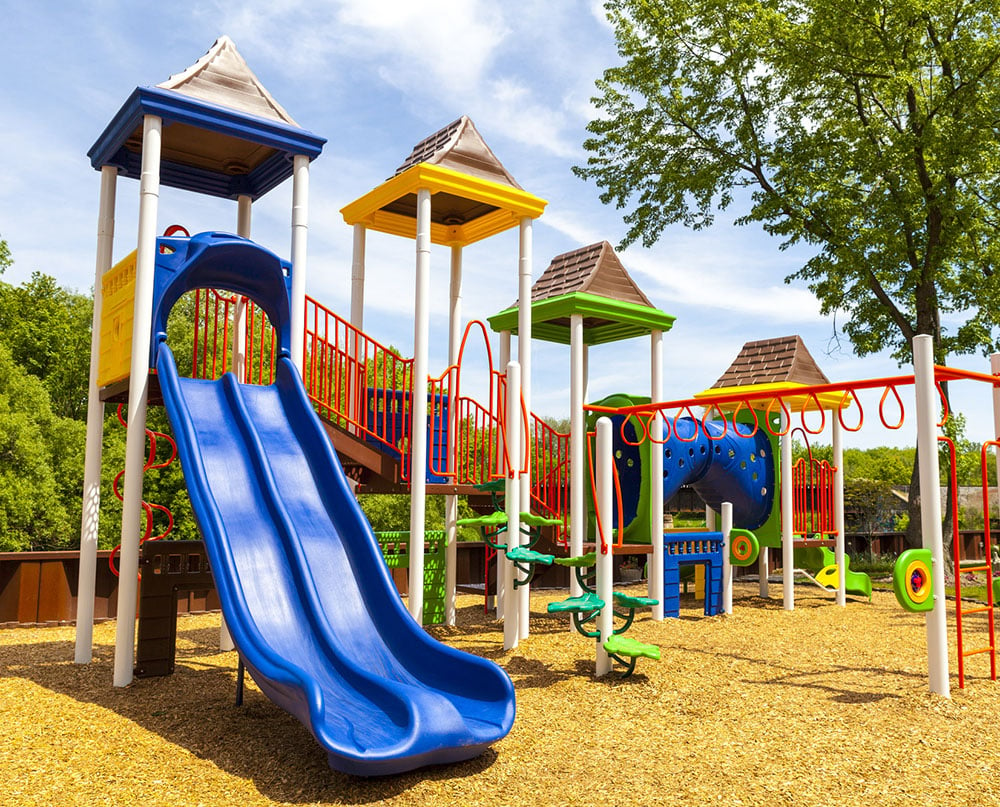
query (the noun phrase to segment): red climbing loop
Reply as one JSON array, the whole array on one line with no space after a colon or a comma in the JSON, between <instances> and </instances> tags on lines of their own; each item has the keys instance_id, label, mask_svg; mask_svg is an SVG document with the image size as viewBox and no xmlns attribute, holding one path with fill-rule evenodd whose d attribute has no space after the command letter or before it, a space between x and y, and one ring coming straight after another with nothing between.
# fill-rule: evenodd
<instances>
[{"instance_id":1,"label":"red climbing loop","mask_svg":"<svg viewBox=\"0 0 1000 807\"><path fill-rule=\"evenodd\" d=\"M146 428L145 433L150 445L149 453L143 467L143 473L152 469L163 469L170 465L177 456L177 445L169 435ZM166 506L148 502L144 500L141 503L146 519L144 532L140 542L161 540L172 532L174 524L172 513ZM160 533L153 536L154 510L166 515L167 525ZM170 448L169 456L160 462L156 461L158 438L162 438ZM125 473L124 469L115 476L113 483L113 492L118 500L124 502L123 494L120 488L120 483ZM119 571L115 564L115 560L121 548L120 543L112 551L109 557L109 567L114 576L119 576ZM127 429L128 425L123 414L124 404L119 404L116 413L119 423Z\"/></svg>"}]
</instances>

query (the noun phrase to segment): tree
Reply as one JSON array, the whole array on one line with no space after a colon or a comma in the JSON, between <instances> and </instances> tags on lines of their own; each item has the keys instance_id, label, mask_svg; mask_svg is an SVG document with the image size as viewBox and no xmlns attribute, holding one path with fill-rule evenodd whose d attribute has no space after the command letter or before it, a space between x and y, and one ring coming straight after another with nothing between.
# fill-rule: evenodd
<instances>
[{"instance_id":1,"label":"tree","mask_svg":"<svg viewBox=\"0 0 1000 807\"><path fill-rule=\"evenodd\" d=\"M995 130L1000 114L1000 43L992 0L773 0L765 3L718 0L610 0L605 4L625 64L605 70L595 102L600 116L589 124L588 162L575 171L603 187L602 200L629 209L624 246L639 240L648 247L671 225L679 222L696 229L712 224L714 211L731 205L739 189L749 189L749 209L736 223L756 223L782 240L781 249L799 243L814 247L815 255L785 281L804 280L817 297L823 313L834 315L859 356L889 348L900 363L910 359L914 335L931 334L938 364L950 354L995 350L1000 312L1000 283L995 272L1000 244L993 236L1000 212L1000 141Z\"/></svg>"},{"instance_id":2,"label":"tree","mask_svg":"<svg viewBox=\"0 0 1000 807\"><path fill-rule=\"evenodd\" d=\"M13 262L9 247L6 241L0 238L0 274L3 274L4 272Z\"/></svg>"},{"instance_id":3,"label":"tree","mask_svg":"<svg viewBox=\"0 0 1000 807\"><path fill-rule=\"evenodd\" d=\"M25 370L42 380L47 390L54 412L61 416L83 419L86 412L89 377L92 307L92 298L59 286L53 277L35 271L29 281L17 286L0 282L0 340L8 346L14 360ZM3 262L0 254L0 269Z\"/></svg>"},{"instance_id":4,"label":"tree","mask_svg":"<svg viewBox=\"0 0 1000 807\"><path fill-rule=\"evenodd\" d=\"M53 549L73 546L79 539L80 496L83 468L82 455L74 447L82 444L84 425L77 421L56 416L52 412L46 391L40 380L26 373L13 360L7 347L0 343L0 552L27 549Z\"/></svg>"}]
</instances>

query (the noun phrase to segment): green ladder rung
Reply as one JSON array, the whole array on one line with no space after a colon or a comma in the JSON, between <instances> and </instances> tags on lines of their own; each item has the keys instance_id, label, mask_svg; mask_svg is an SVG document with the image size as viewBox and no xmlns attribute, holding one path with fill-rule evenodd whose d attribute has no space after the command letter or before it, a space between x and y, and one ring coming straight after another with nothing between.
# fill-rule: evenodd
<instances>
[{"instance_id":1,"label":"green ladder rung","mask_svg":"<svg viewBox=\"0 0 1000 807\"><path fill-rule=\"evenodd\" d=\"M507 558L512 561L532 564L551 565L554 559L554 555L544 554L519 546L511 548L506 551Z\"/></svg>"},{"instance_id":2,"label":"green ladder rung","mask_svg":"<svg viewBox=\"0 0 1000 807\"><path fill-rule=\"evenodd\" d=\"M554 526L563 524L561 519L545 517L528 512L520 512L519 519L521 524L529 526Z\"/></svg>"},{"instance_id":3,"label":"green ladder rung","mask_svg":"<svg viewBox=\"0 0 1000 807\"><path fill-rule=\"evenodd\" d=\"M619 606L629 608L642 608L651 607L657 605L659 601L653 598L631 596L621 592L613 592L614 603Z\"/></svg>"},{"instance_id":4,"label":"green ladder rung","mask_svg":"<svg viewBox=\"0 0 1000 807\"><path fill-rule=\"evenodd\" d=\"M613 635L604 642L603 648L610 654L630 658L644 657L656 660L660 659L660 648L655 645L646 644L632 638L618 635Z\"/></svg>"},{"instance_id":5,"label":"green ladder rung","mask_svg":"<svg viewBox=\"0 0 1000 807\"><path fill-rule=\"evenodd\" d=\"M465 518L456 520L456 524L460 526L491 527L496 527L506 525L508 520L505 511L496 511L487 515L473 518Z\"/></svg>"},{"instance_id":6,"label":"green ladder rung","mask_svg":"<svg viewBox=\"0 0 1000 807\"><path fill-rule=\"evenodd\" d=\"M557 558L553 561L558 565L575 568L585 568L596 565L596 552L591 552L581 556L562 558Z\"/></svg>"},{"instance_id":7,"label":"green ladder rung","mask_svg":"<svg viewBox=\"0 0 1000 807\"><path fill-rule=\"evenodd\" d=\"M588 593L575 597L571 597L565 600L548 604L547 609L548 613L585 613L602 610L605 606L605 602L594 594Z\"/></svg>"}]
</instances>

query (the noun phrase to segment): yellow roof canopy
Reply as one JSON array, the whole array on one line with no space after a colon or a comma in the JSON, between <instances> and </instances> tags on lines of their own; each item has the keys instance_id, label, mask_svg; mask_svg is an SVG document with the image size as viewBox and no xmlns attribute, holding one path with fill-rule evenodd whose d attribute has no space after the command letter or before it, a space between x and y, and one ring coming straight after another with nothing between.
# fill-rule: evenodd
<instances>
[{"instance_id":1,"label":"yellow roof canopy","mask_svg":"<svg viewBox=\"0 0 1000 807\"><path fill-rule=\"evenodd\" d=\"M542 214L547 202L523 190L489 148L470 119L464 116L417 144L394 176L341 210L347 225L362 224L369 229L410 238L415 238L416 226L417 192L423 189L431 192L431 238L433 243L451 246L462 246L476 242L518 225L522 218L536 218Z\"/></svg>"}]
</instances>

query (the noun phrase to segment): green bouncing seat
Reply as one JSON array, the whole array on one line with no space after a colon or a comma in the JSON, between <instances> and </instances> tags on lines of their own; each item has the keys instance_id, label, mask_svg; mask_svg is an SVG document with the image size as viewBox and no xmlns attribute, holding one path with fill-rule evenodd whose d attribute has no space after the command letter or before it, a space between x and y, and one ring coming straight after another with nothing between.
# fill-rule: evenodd
<instances>
[{"instance_id":1,"label":"green bouncing seat","mask_svg":"<svg viewBox=\"0 0 1000 807\"><path fill-rule=\"evenodd\" d=\"M660 659L660 648L655 645L646 644L632 638L617 635L613 635L606 640L603 646L606 652L614 659L626 667L622 674L623 678L631 675L634 670L637 658L644 657L656 660Z\"/></svg>"}]
</instances>

